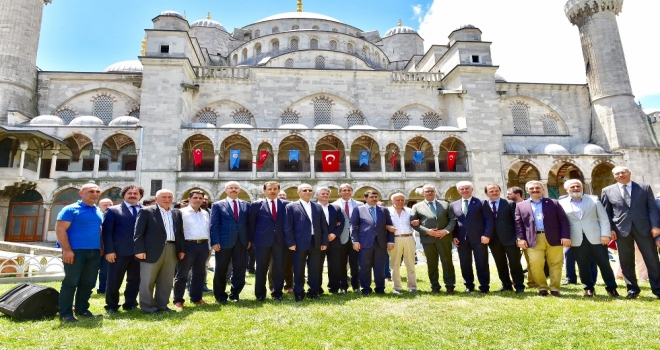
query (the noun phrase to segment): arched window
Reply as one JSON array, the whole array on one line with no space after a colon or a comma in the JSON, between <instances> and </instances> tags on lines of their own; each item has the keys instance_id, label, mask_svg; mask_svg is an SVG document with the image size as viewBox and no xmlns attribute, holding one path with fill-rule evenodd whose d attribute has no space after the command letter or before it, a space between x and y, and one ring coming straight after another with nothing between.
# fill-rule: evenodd
<instances>
[{"instance_id":1,"label":"arched window","mask_svg":"<svg viewBox=\"0 0 660 350\"><path fill-rule=\"evenodd\" d=\"M291 29L294 30L298 30L299 28L299 26L297 25L293 25Z\"/></svg>"},{"instance_id":2,"label":"arched window","mask_svg":"<svg viewBox=\"0 0 660 350\"><path fill-rule=\"evenodd\" d=\"M317 56L315 60L315 68L318 69L324 69L325 67L325 60L324 56Z\"/></svg>"},{"instance_id":3,"label":"arched window","mask_svg":"<svg viewBox=\"0 0 660 350\"><path fill-rule=\"evenodd\" d=\"M217 116L214 112L210 111L205 111L199 116L198 121L199 123L203 123L217 125Z\"/></svg>"},{"instance_id":4,"label":"arched window","mask_svg":"<svg viewBox=\"0 0 660 350\"><path fill-rule=\"evenodd\" d=\"M347 59L345 61L345 69L350 70L354 69L353 68L353 62L351 60Z\"/></svg>"},{"instance_id":5,"label":"arched window","mask_svg":"<svg viewBox=\"0 0 660 350\"><path fill-rule=\"evenodd\" d=\"M298 116L295 112L288 110L281 115L281 125L294 124L298 124L299 121Z\"/></svg>"},{"instance_id":6,"label":"arched window","mask_svg":"<svg viewBox=\"0 0 660 350\"><path fill-rule=\"evenodd\" d=\"M393 116L392 121L393 130L394 129L399 130L409 125L409 117L402 113L397 113Z\"/></svg>"},{"instance_id":7,"label":"arched window","mask_svg":"<svg viewBox=\"0 0 660 350\"><path fill-rule=\"evenodd\" d=\"M380 58L379 54L377 51L374 55L374 60L376 64L379 64Z\"/></svg>"},{"instance_id":8,"label":"arched window","mask_svg":"<svg viewBox=\"0 0 660 350\"><path fill-rule=\"evenodd\" d=\"M275 39L274 38L271 42L271 51L279 51L279 40Z\"/></svg>"},{"instance_id":9,"label":"arched window","mask_svg":"<svg viewBox=\"0 0 660 350\"><path fill-rule=\"evenodd\" d=\"M261 54L261 44L259 43L258 42L255 46L255 56Z\"/></svg>"},{"instance_id":10,"label":"arched window","mask_svg":"<svg viewBox=\"0 0 660 350\"><path fill-rule=\"evenodd\" d=\"M516 134L531 134L531 127L529 117L528 109L524 104L517 103L511 107L513 120L514 132Z\"/></svg>"},{"instance_id":11,"label":"arched window","mask_svg":"<svg viewBox=\"0 0 660 350\"><path fill-rule=\"evenodd\" d=\"M248 52L247 48L244 48L242 51L242 61L243 61L247 60L248 56Z\"/></svg>"},{"instance_id":12,"label":"arched window","mask_svg":"<svg viewBox=\"0 0 660 350\"><path fill-rule=\"evenodd\" d=\"M439 121L439 117L436 115L431 114L423 117L423 126L430 129L434 129L438 127L439 127L440 122Z\"/></svg>"},{"instance_id":13,"label":"arched window","mask_svg":"<svg viewBox=\"0 0 660 350\"><path fill-rule=\"evenodd\" d=\"M280 33L279 32L279 28L280 27L276 26L272 28L272 34Z\"/></svg>"},{"instance_id":14,"label":"arched window","mask_svg":"<svg viewBox=\"0 0 660 350\"><path fill-rule=\"evenodd\" d=\"M139 119L140 117L140 112L139 108L134 110L129 113L129 116L134 117Z\"/></svg>"},{"instance_id":15,"label":"arched window","mask_svg":"<svg viewBox=\"0 0 660 350\"><path fill-rule=\"evenodd\" d=\"M353 43L348 43L347 46L347 50L349 54L353 54L355 53L354 48L354 47Z\"/></svg>"},{"instance_id":16,"label":"arched window","mask_svg":"<svg viewBox=\"0 0 660 350\"><path fill-rule=\"evenodd\" d=\"M365 119L361 113L357 112L352 112L352 113L348 115L347 119L349 128L350 127L356 125L365 125Z\"/></svg>"},{"instance_id":17,"label":"arched window","mask_svg":"<svg viewBox=\"0 0 660 350\"><path fill-rule=\"evenodd\" d=\"M233 122L236 124L244 124L251 125L252 120L252 116L250 112L246 110L238 110L240 111L236 111L233 115Z\"/></svg>"},{"instance_id":18,"label":"arched window","mask_svg":"<svg viewBox=\"0 0 660 350\"><path fill-rule=\"evenodd\" d=\"M311 39L310 42L310 49L318 49L318 40L316 39Z\"/></svg>"},{"instance_id":19,"label":"arched window","mask_svg":"<svg viewBox=\"0 0 660 350\"><path fill-rule=\"evenodd\" d=\"M260 31L258 28L255 32L254 37L256 38L260 37Z\"/></svg>"},{"instance_id":20,"label":"arched window","mask_svg":"<svg viewBox=\"0 0 660 350\"><path fill-rule=\"evenodd\" d=\"M232 58L233 64L236 65L238 64L238 55L236 54L234 54Z\"/></svg>"},{"instance_id":21,"label":"arched window","mask_svg":"<svg viewBox=\"0 0 660 350\"><path fill-rule=\"evenodd\" d=\"M112 120L113 110L113 101L111 97L105 96L100 96L93 102L93 115L97 117L102 120L106 125Z\"/></svg>"},{"instance_id":22,"label":"arched window","mask_svg":"<svg viewBox=\"0 0 660 350\"><path fill-rule=\"evenodd\" d=\"M311 28L314 30L318 30L319 28L319 26L315 25Z\"/></svg>"},{"instance_id":23,"label":"arched window","mask_svg":"<svg viewBox=\"0 0 660 350\"><path fill-rule=\"evenodd\" d=\"M333 28L332 30L333 32L337 32L339 31L335 28Z\"/></svg>"},{"instance_id":24,"label":"arched window","mask_svg":"<svg viewBox=\"0 0 660 350\"><path fill-rule=\"evenodd\" d=\"M550 117L547 116L542 119L544 134L547 135L557 135L558 133L557 121L554 119Z\"/></svg>"},{"instance_id":25,"label":"arched window","mask_svg":"<svg viewBox=\"0 0 660 350\"><path fill-rule=\"evenodd\" d=\"M250 35L249 33L245 33L244 36L244 41L249 41L250 39Z\"/></svg>"},{"instance_id":26,"label":"arched window","mask_svg":"<svg viewBox=\"0 0 660 350\"><path fill-rule=\"evenodd\" d=\"M63 120L64 124L69 124L75 117L75 112L69 109L65 109L58 112L57 115L59 117Z\"/></svg>"},{"instance_id":27,"label":"arched window","mask_svg":"<svg viewBox=\"0 0 660 350\"><path fill-rule=\"evenodd\" d=\"M314 124L315 126L323 124L332 124L332 105L330 101L321 98L314 101Z\"/></svg>"},{"instance_id":28,"label":"arched window","mask_svg":"<svg viewBox=\"0 0 660 350\"><path fill-rule=\"evenodd\" d=\"M290 44L289 46L291 50L298 50L299 44L299 40L297 38L293 38L290 40Z\"/></svg>"},{"instance_id":29,"label":"arched window","mask_svg":"<svg viewBox=\"0 0 660 350\"><path fill-rule=\"evenodd\" d=\"M338 47L337 41L333 40L331 40L329 44L330 48L330 50L336 51Z\"/></svg>"},{"instance_id":30,"label":"arched window","mask_svg":"<svg viewBox=\"0 0 660 350\"><path fill-rule=\"evenodd\" d=\"M293 68L294 64L294 63L293 59L290 58L285 61L285 67L288 68Z\"/></svg>"},{"instance_id":31,"label":"arched window","mask_svg":"<svg viewBox=\"0 0 660 350\"><path fill-rule=\"evenodd\" d=\"M366 47L363 47L362 51L362 55L365 57L368 57L369 50L368 47L364 46Z\"/></svg>"}]
</instances>

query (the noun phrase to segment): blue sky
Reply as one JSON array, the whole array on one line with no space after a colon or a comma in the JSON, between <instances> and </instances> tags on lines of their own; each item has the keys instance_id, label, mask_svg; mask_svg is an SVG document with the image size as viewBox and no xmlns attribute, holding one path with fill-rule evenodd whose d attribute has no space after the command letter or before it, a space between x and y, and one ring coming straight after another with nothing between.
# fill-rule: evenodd
<instances>
[{"instance_id":1,"label":"blue sky","mask_svg":"<svg viewBox=\"0 0 660 350\"><path fill-rule=\"evenodd\" d=\"M404 24L419 30L427 48L430 44L446 44L449 33L461 25L469 23L478 26L483 32L483 40L492 42L493 63L500 66L498 73L510 81L558 83L585 83L585 79L578 30L569 23L563 13L564 0L424 0L332 0L304 0L304 11L324 14L364 30L378 30L382 35L402 19ZM144 29L153 28L152 19L167 9L186 14L189 22L205 18L209 10L213 19L222 23L230 32L236 27L242 27L274 14L296 10L296 0L242 0L238 1L182 0L55 0L45 7L37 63L42 70L97 72L118 61L136 59L140 52ZM618 19L634 92L646 110L660 110L660 71L649 58L660 57L660 32L655 25L654 11L648 10L657 0L625 1L623 12Z\"/></svg>"}]
</instances>

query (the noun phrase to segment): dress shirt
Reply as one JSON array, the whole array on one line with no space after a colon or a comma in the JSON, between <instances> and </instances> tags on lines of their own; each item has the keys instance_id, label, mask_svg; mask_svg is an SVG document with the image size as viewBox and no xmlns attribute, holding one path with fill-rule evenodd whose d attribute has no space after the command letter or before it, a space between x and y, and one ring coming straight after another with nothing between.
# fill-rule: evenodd
<instances>
[{"instance_id":1,"label":"dress shirt","mask_svg":"<svg viewBox=\"0 0 660 350\"><path fill-rule=\"evenodd\" d=\"M206 211L201 209L196 211L190 206L180 209L182 215L185 240L201 240L210 238L210 220L209 215Z\"/></svg>"},{"instance_id":2,"label":"dress shirt","mask_svg":"<svg viewBox=\"0 0 660 350\"><path fill-rule=\"evenodd\" d=\"M266 199L267 201L268 210L272 213L270 214L273 215L273 207L276 209L275 210L275 214L277 214L277 206L278 204L277 199L272 200L270 199ZM274 207L273 205L273 201L274 203Z\"/></svg>"},{"instance_id":3,"label":"dress shirt","mask_svg":"<svg viewBox=\"0 0 660 350\"><path fill-rule=\"evenodd\" d=\"M580 220L582 217L582 201L583 197L581 197L577 200L571 197L570 203L571 203L572 208L577 215Z\"/></svg>"},{"instance_id":4,"label":"dress shirt","mask_svg":"<svg viewBox=\"0 0 660 350\"><path fill-rule=\"evenodd\" d=\"M325 215L326 220L329 226L330 223L329 210L328 208L329 204L324 205L320 203L319 203L322 207L323 211Z\"/></svg>"},{"instance_id":5,"label":"dress shirt","mask_svg":"<svg viewBox=\"0 0 660 350\"><path fill-rule=\"evenodd\" d=\"M623 192L624 191L623 188L624 184L618 182L617 181L617 185L620 193L623 198L625 198L625 196ZM627 191L630 196L632 195L632 181L628 182L630 183L625 184L627 187L626 186Z\"/></svg>"},{"instance_id":6,"label":"dress shirt","mask_svg":"<svg viewBox=\"0 0 660 350\"><path fill-rule=\"evenodd\" d=\"M309 218L311 224L312 230L311 234L314 235L313 226L313 220L312 211L312 207L310 202L307 202L301 199L299 201L302 205L306 212Z\"/></svg>"},{"instance_id":7,"label":"dress shirt","mask_svg":"<svg viewBox=\"0 0 660 350\"><path fill-rule=\"evenodd\" d=\"M371 206L367 205L370 213L370 216L371 214L374 221L375 222L377 222L378 217L377 216L377 206Z\"/></svg>"},{"instance_id":8,"label":"dress shirt","mask_svg":"<svg viewBox=\"0 0 660 350\"><path fill-rule=\"evenodd\" d=\"M354 208L353 201L349 200L347 201L342 198L340 198L341 202L341 209L345 211L346 203L348 203L349 213L345 213L345 214L347 217L351 215ZM347 225L349 230L349 233L352 229L352 225Z\"/></svg>"},{"instance_id":9,"label":"dress shirt","mask_svg":"<svg viewBox=\"0 0 660 350\"><path fill-rule=\"evenodd\" d=\"M131 213L132 214L133 214L132 207L134 206L124 200L124 203ZM141 207L138 203L136 206L135 204L136 213L140 213L139 212L141 208Z\"/></svg>"},{"instance_id":10,"label":"dress shirt","mask_svg":"<svg viewBox=\"0 0 660 350\"><path fill-rule=\"evenodd\" d=\"M537 232L538 231L544 231L543 219L544 219L543 213L542 210L542 199L537 202L533 201L535 200L530 199L530 201L532 209L534 215L534 219Z\"/></svg>"},{"instance_id":11,"label":"dress shirt","mask_svg":"<svg viewBox=\"0 0 660 350\"><path fill-rule=\"evenodd\" d=\"M170 209L166 210L158 205L159 204L156 204L161 214L165 228L166 232L166 237L167 235L166 241L175 241L175 238L173 224L172 210L171 206Z\"/></svg>"},{"instance_id":12,"label":"dress shirt","mask_svg":"<svg viewBox=\"0 0 660 350\"><path fill-rule=\"evenodd\" d=\"M393 235L397 236L405 234L409 234L413 233L410 223L410 216L409 209L405 207L402 210L400 215L395 208L392 206L387 209L389 209L393 225L396 229Z\"/></svg>"},{"instance_id":13,"label":"dress shirt","mask_svg":"<svg viewBox=\"0 0 660 350\"><path fill-rule=\"evenodd\" d=\"M495 205L495 207L498 212L499 212L499 205L500 199L498 199L494 201L489 199L489 206L492 212L493 202Z\"/></svg>"},{"instance_id":14,"label":"dress shirt","mask_svg":"<svg viewBox=\"0 0 660 350\"><path fill-rule=\"evenodd\" d=\"M226 201L227 201L232 212L233 214L234 210L234 206L233 204L234 200L228 197L227 196ZM239 218L240 216L240 205L238 197L236 200L238 211L239 209Z\"/></svg>"}]
</instances>

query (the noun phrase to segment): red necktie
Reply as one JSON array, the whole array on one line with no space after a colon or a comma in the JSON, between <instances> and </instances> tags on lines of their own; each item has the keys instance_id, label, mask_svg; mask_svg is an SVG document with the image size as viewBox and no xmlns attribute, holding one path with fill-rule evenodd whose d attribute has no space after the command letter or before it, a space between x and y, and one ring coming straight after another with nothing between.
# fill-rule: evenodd
<instances>
[{"instance_id":1,"label":"red necktie","mask_svg":"<svg viewBox=\"0 0 660 350\"><path fill-rule=\"evenodd\" d=\"M274 200L272 200L271 203L271 211L273 218L273 220L277 220L277 214Z\"/></svg>"},{"instance_id":2,"label":"red necktie","mask_svg":"<svg viewBox=\"0 0 660 350\"><path fill-rule=\"evenodd\" d=\"M347 200L345 203L345 211L350 221L350 213L349 208Z\"/></svg>"},{"instance_id":3,"label":"red necktie","mask_svg":"<svg viewBox=\"0 0 660 350\"><path fill-rule=\"evenodd\" d=\"M236 200L234 200L233 203L234 219L235 217L236 221L239 221L239 217L238 208Z\"/></svg>"}]
</instances>

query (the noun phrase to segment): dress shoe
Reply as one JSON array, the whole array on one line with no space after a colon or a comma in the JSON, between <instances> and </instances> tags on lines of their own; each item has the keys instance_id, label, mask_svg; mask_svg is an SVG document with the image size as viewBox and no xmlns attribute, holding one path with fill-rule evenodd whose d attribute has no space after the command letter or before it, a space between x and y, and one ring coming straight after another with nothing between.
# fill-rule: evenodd
<instances>
[{"instance_id":1,"label":"dress shoe","mask_svg":"<svg viewBox=\"0 0 660 350\"><path fill-rule=\"evenodd\" d=\"M628 291L627 298L628 299L634 299L638 298L639 294L639 292L632 291Z\"/></svg>"},{"instance_id":2,"label":"dress shoe","mask_svg":"<svg viewBox=\"0 0 660 350\"><path fill-rule=\"evenodd\" d=\"M105 290L97 290L97 294L105 294L106 293Z\"/></svg>"},{"instance_id":3,"label":"dress shoe","mask_svg":"<svg viewBox=\"0 0 660 350\"><path fill-rule=\"evenodd\" d=\"M409 289L409 292L412 293L417 293L417 289Z\"/></svg>"},{"instance_id":4,"label":"dress shoe","mask_svg":"<svg viewBox=\"0 0 660 350\"><path fill-rule=\"evenodd\" d=\"M348 292L347 289L340 289L339 292L339 294L346 294Z\"/></svg>"},{"instance_id":5,"label":"dress shoe","mask_svg":"<svg viewBox=\"0 0 660 350\"><path fill-rule=\"evenodd\" d=\"M383 291L375 291L375 295L376 294L382 295L386 293Z\"/></svg>"},{"instance_id":6,"label":"dress shoe","mask_svg":"<svg viewBox=\"0 0 660 350\"><path fill-rule=\"evenodd\" d=\"M566 280L561 284L564 285L577 285L578 283L576 281Z\"/></svg>"},{"instance_id":7,"label":"dress shoe","mask_svg":"<svg viewBox=\"0 0 660 350\"><path fill-rule=\"evenodd\" d=\"M302 295L296 295L295 297L295 301L298 302L302 302L304 300L304 296Z\"/></svg>"},{"instance_id":8,"label":"dress shoe","mask_svg":"<svg viewBox=\"0 0 660 350\"><path fill-rule=\"evenodd\" d=\"M202 289L204 293L207 293L212 292L214 291L206 286L203 286L203 289Z\"/></svg>"},{"instance_id":9,"label":"dress shoe","mask_svg":"<svg viewBox=\"0 0 660 350\"><path fill-rule=\"evenodd\" d=\"M401 295L399 294L401 294L401 290L395 290L397 289L393 290L393 294Z\"/></svg>"},{"instance_id":10,"label":"dress shoe","mask_svg":"<svg viewBox=\"0 0 660 350\"><path fill-rule=\"evenodd\" d=\"M478 291L482 294L488 294L489 292L489 290L488 289L485 289Z\"/></svg>"},{"instance_id":11,"label":"dress shoe","mask_svg":"<svg viewBox=\"0 0 660 350\"><path fill-rule=\"evenodd\" d=\"M226 300L216 300L217 302L218 303L222 305L227 305L228 303L228 301Z\"/></svg>"},{"instance_id":12,"label":"dress shoe","mask_svg":"<svg viewBox=\"0 0 660 350\"><path fill-rule=\"evenodd\" d=\"M511 287L503 287L495 291L496 292L500 293L503 292L511 291L515 290Z\"/></svg>"},{"instance_id":13,"label":"dress shoe","mask_svg":"<svg viewBox=\"0 0 660 350\"><path fill-rule=\"evenodd\" d=\"M74 316L70 315L71 316L67 316L63 317L60 319L62 323L73 323L78 322L78 318L77 320Z\"/></svg>"},{"instance_id":14,"label":"dress shoe","mask_svg":"<svg viewBox=\"0 0 660 350\"><path fill-rule=\"evenodd\" d=\"M118 309L107 309L106 312L109 316L110 315L118 313Z\"/></svg>"},{"instance_id":15,"label":"dress shoe","mask_svg":"<svg viewBox=\"0 0 660 350\"><path fill-rule=\"evenodd\" d=\"M339 290L337 289L329 289L329 291L328 289L329 293L334 294L339 294Z\"/></svg>"},{"instance_id":16,"label":"dress shoe","mask_svg":"<svg viewBox=\"0 0 660 350\"><path fill-rule=\"evenodd\" d=\"M615 298L619 298L620 296L620 295L615 288L614 290L608 291L607 292L609 296Z\"/></svg>"},{"instance_id":17,"label":"dress shoe","mask_svg":"<svg viewBox=\"0 0 660 350\"><path fill-rule=\"evenodd\" d=\"M524 293L524 289L522 288L518 289L516 289L515 293L518 294L522 294Z\"/></svg>"},{"instance_id":18,"label":"dress shoe","mask_svg":"<svg viewBox=\"0 0 660 350\"><path fill-rule=\"evenodd\" d=\"M257 297L256 300L260 302L264 302L265 301L265 297L261 296L259 297Z\"/></svg>"},{"instance_id":19,"label":"dress shoe","mask_svg":"<svg viewBox=\"0 0 660 350\"><path fill-rule=\"evenodd\" d=\"M184 308L183 304L182 302L178 302L174 304L175 310L177 312L182 312Z\"/></svg>"},{"instance_id":20,"label":"dress shoe","mask_svg":"<svg viewBox=\"0 0 660 350\"><path fill-rule=\"evenodd\" d=\"M594 291L592 290L585 290L584 297L593 297L594 295Z\"/></svg>"},{"instance_id":21,"label":"dress shoe","mask_svg":"<svg viewBox=\"0 0 660 350\"><path fill-rule=\"evenodd\" d=\"M549 294L547 290L540 290L539 293L539 295L544 297L547 296L549 295L547 294Z\"/></svg>"},{"instance_id":22,"label":"dress shoe","mask_svg":"<svg viewBox=\"0 0 660 350\"><path fill-rule=\"evenodd\" d=\"M431 294L438 294L440 292L440 288L432 288L431 290ZM447 287L448 289L450 288L448 287Z\"/></svg>"},{"instance_id":23,"label":"dress shoe","mask_svg":"<svg viewBox=\"0 0 660 350\"><path fill-rule=\"evenodd\" d=\"M557 297L561 296L561 293L558 291L552 291L549 293L553 296Z\"/></svg>"},{"instance_id":24,"label":"dress shoe","mask_svg":"<svg viewBox=\"0 0 660 350\"><path fill-rule=\"evenodd\" d=\"M470 288L465 288L467 289L463 292L467 294L474 292L474 289Z\"/></svg>"},{"instance_id":25,"label":"dress shoe","mask_svg":"<svg viewBox=\"0 0 660 350\"><path fill-rule=\"evenodd\" d=\"M360 293L364 296L369 296L367 295L371 294L371 291L366 291L364 290Z\"/></svg>"},{"instance_id":26,"label":"dress shoe","mask_svg":"<svg viewBox=\"0 0 660 350\"><path fill-rule=\"evenodd\" d=\"M88 318L102 317L102 315L94 314L88 310L89 311L86 311L81 313L77 313L75 314L79 317Z\"/></svg>"},{"instance_id":27,"label":"dress shoe","mask_svg":"<svg viewBox=\"0 0 660 350\"><path fill-rule=\"evenodd\" d=\"M122 306L122 309L126 311L135 310L139 309L138 308L137 304L132 306Z\"/></svg>"},{"instance_id":28,"label":"dress shoe","mask_svg":"<svg viewBox=\"0 0 660 350\"><path fill-rule=\"evenodd\" d=\"M454 295L455 289L455 287L453 286L447 286L446 289L447 289L446 294L449 295Z\"/></svg>"},{"instance_id":29,"label":"dress shoe","mask_svg":"<svg viewBox=\"0 0 660 350\"><path fill-rule=\"evenodd\" d=\"M282 299L282 296L274 296L273 299L278 301L282 301L283 297Z\"/></svg>"},{"instance_id":30,"label":"dress shoe","mask_svg":"<svg viewBox=\"0 0 660 350\"><path fill-rule=\"evenodd\" d=\"M196 305L207 305L207 303L203 300L199 300L197 301L193 301L192 303Z\"/></svg>"}]
</instances>

